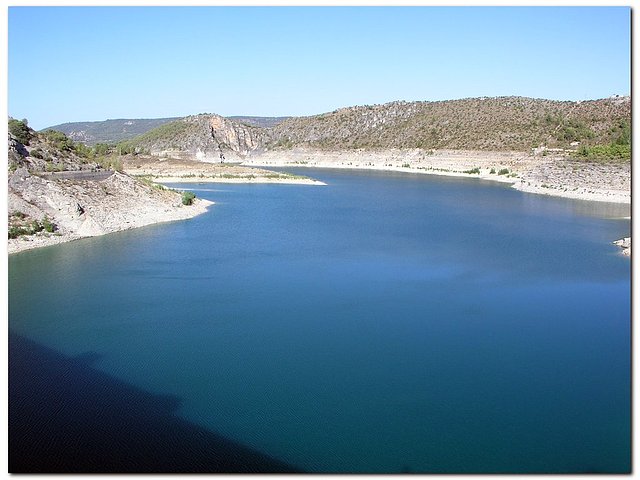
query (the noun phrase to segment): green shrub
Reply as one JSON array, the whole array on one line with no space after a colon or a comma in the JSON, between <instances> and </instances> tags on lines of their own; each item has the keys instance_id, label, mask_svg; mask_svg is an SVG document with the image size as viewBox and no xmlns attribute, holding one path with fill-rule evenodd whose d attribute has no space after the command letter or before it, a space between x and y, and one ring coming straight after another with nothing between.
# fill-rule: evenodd
<instances>
[{"instance_id":1,"label":"green shrub","mask_svg":"<svg viewBox=\"0 0 640 480\"><path fill-rule=\"evenodd\" d=\"M498 175L505 175L509 173L509 170L507 168L503 168L498 171Z\"/></svg>"},{"instance_id":2,"label":"green shrub","mask_svg":"<svg viewBox=\"0 0 640 480\"><path fill-rule=\"evenodd\" d=\"M469 170L464 171L463 173L472 174L480 174L480 169L477 167L474 168Z\"/></svg>"},{"instance_id":3,"label":"green shrub","mask_svg":"<svg viewBox=\"0 0 640 480\"><path fill-rule=\"evenodd\" d=\"M22 235L28 234L29 232L24 227L18 226L10 226L8 230L8 237L9 239L13 239L17 238Z\"/></svg>"},{"instance_id":4,"label":"green shrub","mask_svg":"<svg viewBox=\"0 0 640 480\"><path fill-rule=\"evenodd\" d=\"M192 205L194 200L196 196L193 192L187 191L186 191L182 193L182 204L185 205Z\"/></svg>"},{"instance_id":5,"label":"green shrub","mask_svg":"<svg viewBox=\"0 0 640 480\"><path fill-rule=\"evenodd\" d=\"M579 158L598 161L615 160L629 160L631 157L631 145L620 144L615 142L609 144L588 146L584 145L580 146L574 155Z\"/></svg>"},{"instance_id":6,"label":"green shrub","mask_svg":"<svg viewBox=\"0 0 640 480\"><path fill-rule=\"evenodd\" d=\"M113 145L102 143L97 143L94 147L94 151L95 155L106 155L113 152L114 151L116 147Z\"/></svg>"},{"instance_id":7,"label":"green shrub","mask_svg":"<svg viewBox=\"0 0 640 480\"><path fill-rule=\"evenodd\" d=\"M631 145L631 131L630 126L628 121L624 120L619 123L620 133L618 138L616 139L615 143L619 145Z\"/></svg>"},{"instance_id":8,"label":"green shrub","mask_svg":"<svg viewBox=\"0 0 640 480\"><path fill-rule=\"evenodd\" d=\"M493 168L492 169L491 167L490 174L495 174L496 172L497 171Z\"/></svg>"},{"instance_id":9,"label":"green shrub","mask_svg":"<svg viewBox=\"0 0 640 480\"><path fill-rule=\"evenodd\" d=\"M45 170L48 172L59 172L64 170L64 165L60 164L56 164L51 162L47 162L45 165Z\"/></svg>"},{"instance_id":10,"label":"green shrub","mask_svg":"<svg viewBox=\"0 0 640 480\"><path fill-rule=\"evenodd\" d=\"M77 154L82 157L85 158L91 159L95 157L95 150L91 147L89 147L81 143L74 143L74 148Z\"/></svg>"},{"instance_id":11,"label":"green shrub","mask_svg":"<svg viewBox=\"0 0 640 480\"><path fill-rule=\"evenodd\" d=\"M30 225L30 233L33 234L41 231L45 228L44 227L41 223L36 220L33 220Z\"/></svg>"},{"instance_id":12,"label":"green shrub","mask_svg":"<svg viewBox=\"0 0 640 480\"><path fill-rule=\"evenodd\" d=\"M33 137L27 124L27 120L23 119L22 121L14 119L9 119L8 124L8 130L18 141L24 145L29 145L30 139Z\"/></svg>"},{"instance_id":13,"label":"green shrub","mask_svg":"<svg viewBox=\"0 0 640 480\"><path fill-rule=\"evenodd\" d=\"M74 150L75 146L73 141L70 139L62 132L50 129L43 132L43 134L47 142L61 150L68 151Z\"/></svg>"},{"instance_id":14,"label":"green shrub","mask_svg":"<svg viewBox=\"0 0 640 480\"><path fill-rule=\"evenodd\" d=\"M116 150L119 155L135 154L136 153L136 149L135 148L131 143L127 142L121 142L116 145Z\"/></svg>"},{"instance_id":15,"label":"green shrub","mask_svg":"<svg viewBox=\"0 0 640 480\"><path fill-rule=\"evenodd\" d=\"M107 170L112 170L120 172L123 172L123 164L122 159L113 155L108 156L99 156L95 158L95 161L103 168Z\"/></svg>"},{"instance_id":16,"label":"green shrub","mask_svg":"<svg viewBox=\"0 0 640 480\"><path fill-rule=\"evenodd\" d=\"M30 155L34 157L34 158L43 159L44 159L44 153L40 148L36 148L30 151Z\"/></svg>"},{"instance_id":17,"label":"green shrub","mask_svg":"<svg viewBox=\"0 0 640 480\"><path fill-rule=\"evenodd\" d=\"M42 226L46 232L51 233L55 232L57 228L57 226L53 223L50 220L46 215L42 221Z\"/></svg>"}]
</instances>

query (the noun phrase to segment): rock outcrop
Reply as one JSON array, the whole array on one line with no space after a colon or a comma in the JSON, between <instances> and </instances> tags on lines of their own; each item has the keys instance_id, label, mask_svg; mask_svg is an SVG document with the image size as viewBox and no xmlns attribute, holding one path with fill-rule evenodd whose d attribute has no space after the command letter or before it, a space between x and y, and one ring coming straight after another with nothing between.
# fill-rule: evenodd
<instances>
[{"instance_id":1,"label":"rock outcrop","mask_svg":"<svg viewBox=\"0 0 640 480\"><path fill-rule=\"evenodd\" d=\"M205 211L211 202L196 199L193 205L183 206L181 194L158 185L143 182L117 171L92 173L86 169L98 169L99 165L88 162L71 151L60 151L51 145L46 146L48 161L33 157L34 149L44 150L45 146L38 134L32 131L33 139L27 148L13 137L9 136L10 163L8 179L9 253L46 245L138 227L154 223L189 218ZM50 166L55 158L58 165L71 168L59 174L42 172L41 161Z\"/></svg>"},{"instance_id":2,"label":"rock outcrop","mask_svg":"<svg viewBox=\"0 0 640 480\"><path fill-rule=\"evenodd\" d=\"M220 161L230 159L235 160L243 158L247 155L261 150L267 142L269 135L267 130L262 128L239 123L224 117L213 114L202 114L187 117L161 126L131 141L131 145L138 150L147 151L155 155L186 159L195 159L203 161Z\"/></svg>"},{"instance_id":3,"label":"rock outcrop","mask_svg":"<svg viewBox=\"0 0 640 480\"><path fill-rule=\"evenodd\" d=\"M626 237L624 238L613 242L614 244L619 246L622 250L622 254L626 256L631 256L631 237Z\"/></svg>"}]
</instances>

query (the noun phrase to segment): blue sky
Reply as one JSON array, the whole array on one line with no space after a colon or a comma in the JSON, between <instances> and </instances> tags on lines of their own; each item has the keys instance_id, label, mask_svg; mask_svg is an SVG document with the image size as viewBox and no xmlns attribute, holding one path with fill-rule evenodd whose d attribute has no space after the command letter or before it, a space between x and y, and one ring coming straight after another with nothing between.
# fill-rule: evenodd
<instances>
[{"instance_id":1,"label":"blue sky","mask_svg":"<svg viewBox=\"0 0 640 480\"><path fill-rule=\"evenodd\" d=\"M481 96L514 95L567 100L591 99L630 93L630 9L625 7L544 7L413 7L9 7L8 87L10 116L29 119L30 125L37 129L64 122L128 118L154 118L210 112L226 115L311 115L345 106L382 103L395 100L439 100Z\"/></svg>"}]
</instances>

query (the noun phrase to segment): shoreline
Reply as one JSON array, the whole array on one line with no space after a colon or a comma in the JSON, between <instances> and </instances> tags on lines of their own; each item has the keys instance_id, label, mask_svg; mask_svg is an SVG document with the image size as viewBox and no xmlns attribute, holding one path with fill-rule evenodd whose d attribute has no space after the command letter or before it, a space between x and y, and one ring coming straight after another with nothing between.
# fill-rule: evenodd
<instances>
[{"instance_id":1,"label":"shoreline","mask_svg":"<svg viewBox=\"0 0 640 480\"><path fill-rule=\"evenodd\" d=\"M478 152L444 151L426 155L422 150L348 151L319 152L301 149L281 152L268 152L252 157L245 158L241 168L233 176L226 178L219 174L207 175L200 171L197 175L191 170L155 171L139 168L127 173L144 177L159 184L183 183L272 184L326 185L326 183L309 178L297 177L269 177L269 170L258 171L246 167L307 168L382 171L466 178L510 184L512 188L525 192L586 201L595 201L631 205L631 189L610 187L626 187L624 165L577 165L586 170L571 180L567 173L576 171L576 163L561 157L543 160L515 152ZM54 234L40 233L8 240L7 249L10 255L33 249L155 224L188 219L206 212L215 202L198 198L191 207L148 209L134 216L123 216L107 224L87 214L79 230ZM619 182L593 183L612 171L616 174L611 176ZM490 171L508 170L508 174L499 175ZM586 186L579 184L586 178ZM214 164L208 168L219 168ZM253 174L247 174L247 170L252 170ZM628 173L630 183L630 169Z\"/></svg>"},{"instance_id":2,"label":"shoreline","mask_svg":"<svg viewBox=\"0 0 640 480\"><path fill-rule=\"evenodd\" d=\"M234 163L221 163L200 161L192 159L160 158L149 155L140 155L133 157L127 157L123 164L124 172L132 177L159 183L227 183L270 184L326 185L325 183L310 178L282 173L276 173L270 170L251 168Z\"/></svg>"},{"instance_id":3,"label":"shoreline","mask_svg":"<svg viewBox=\"0 0 640 480\"><path fill-rule=\"evenodd\" d=\"M147 215L138 217L136 223L127 222L116 227L106 228L104 232L93 234L89 231L87 234L69 233L64 233L60 234L52 233L45 233L41 232L33 235L23 236L13 239L8 239L7 248L8 255L11 255L34 249L90 238L152 225L190 219L202 214L208 211L209 207L216 203L205 199L197 199L192 205L183 209L174 210L169 212L163 212L161 218Z\"/></svg>"},{"instance_id":4,"label":"shoreline","mask_svg":"<svg viewBox=\"0 0 640 480\"><path fill-rule=\"evenodd\" d=\"M274 168L325 168L382 171L470 178L511 184L512 188L524 192L579 200L626 204L631 204L630 165L608 165L590 164L563 157L535 157L524 153L516 152L442 151L430 154L418 149L406 150L356 151L321 151L301 149L287 151L273 151L246 158L241 165L251 167ZM611 172L615 174L609 185L603 185L602 177ZM508 170L508 174L498 175L499 170ZM480 173L466 173L477 168Z\"/></svg>"},{"instance_id":5,"label":"shoreline","mask_svg":"<svg viewBox=\"0 0 640 480\"><path fill-rule=\"evenodd\" d=\"M248 178L232 178L210 177L202 177L198 176L194 177L176 176L156 176L150 175L146 177L154 182L163 184L174 183L223 183L246 184L284 184L309 185L326 186L326 183L312 179L302 179L268 178L264 177Z\"/></svg>"}]
</instances>

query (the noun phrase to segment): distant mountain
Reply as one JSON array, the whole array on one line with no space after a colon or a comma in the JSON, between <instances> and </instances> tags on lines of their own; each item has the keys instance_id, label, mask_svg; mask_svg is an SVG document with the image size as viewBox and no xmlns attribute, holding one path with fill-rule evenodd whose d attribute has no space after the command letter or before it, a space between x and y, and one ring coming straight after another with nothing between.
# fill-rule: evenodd
<instances>
[{"instance_id":1,"label":"distant mountain","mask_svg":"<svg viewBox=\"0 0 640 480\"><path fill-rule=\"evenodd\" d=\"M148 119L113 119L102 121L65 123L49 127L43 130L51 129L61 131L74 141L83 143L87 145L94 145L97 143L116 143L133 138L166 123L176 120L178 117L172 118Z\"/></svg>"},{"instance_id":2,"label":"distant mountain","mask_svg":"<svg viewBox=\"0 0 640 480\"><path fill-rule=\"evenodd\" d=\"M65 123L49 127L43 130L51 129L61 131L74 141L83 143L87 145L94 145L98 143L115 143L132 139L162 125L172 122L182 117L173 117L171 118L147 119L113 119L102 121ZM234 116L228 117L236 122L255 127L270 128L291 117L268 117L246 116Z\"/></svg>"}]
</instances>

